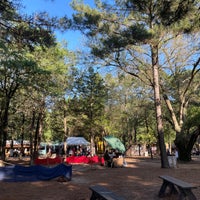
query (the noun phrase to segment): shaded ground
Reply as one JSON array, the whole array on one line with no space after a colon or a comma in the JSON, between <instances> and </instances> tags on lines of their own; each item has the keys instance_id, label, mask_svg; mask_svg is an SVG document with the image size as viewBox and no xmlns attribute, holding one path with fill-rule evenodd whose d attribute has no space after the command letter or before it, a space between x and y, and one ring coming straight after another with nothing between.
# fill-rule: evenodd
<instances>
[{"instance_id":1,"label":"shaded ground","mask_svg":"<svg viewBox=\"0 0 200 200\"><path fill-rule=\"evenodd\" d=\"M73 165L72 181L67 182L60 182L56 179L50 181L28 182L10 183L0 182L0 200L55 200L90 200L91 192L88 187L91 185L99 184L108 188L120 195L125 197L126 200L139 200L144 199L151 200L155 200L159 199L157 195L163 181L157 177L164 174L173 176L194 184L195 185L200 186L200 158L196 158L189 164L179 163L178 168L165 169L161 169L159 159L141 158L126 158L127 164L128 164L126 168L106 168L102 166L93 166L92 168L88 165ZM200 199L200 188L193 190L197 198ZM163 200L176 199L175 197L171 198L168 197ZM17 160L18 163L22 161Z\"/></svg>"}]
</instances>

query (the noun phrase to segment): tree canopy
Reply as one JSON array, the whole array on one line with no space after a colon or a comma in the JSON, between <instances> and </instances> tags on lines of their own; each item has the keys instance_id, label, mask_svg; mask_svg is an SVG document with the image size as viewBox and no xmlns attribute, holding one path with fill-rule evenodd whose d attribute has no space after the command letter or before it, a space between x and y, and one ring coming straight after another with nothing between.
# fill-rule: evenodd
<instances>
[{"instance_id":1,"label":"tree canopy","mask_svg":"<svg viewBox=\"0 0 200 200\"><path fill-rule=\"evenodd\" d=\"M171 40L175 39L179 36L188 33L199 31L199 1L139 1L135 0L119 1L111 1L107 2L103 1L95 1L97 7L93 8L83 3L83 2L74 0L72 2L72 6L76 11L73 17L74 21L74 27L86 35L90 41L89 46L91 50L91 54L103 61L104 65L116 66L135 77L139 78L153 87L157 126L159 145L161 153L161 167L168 167L164 138L163 117L160 94L161 95L160 87L162 82L162 73L164 69L160 64L163 56L160 52L162 46L168 44ZM199 65L199 56L194 63L195 67Z\"/></svg>"},{"instance_id":2,"label":"tree canopy","mask_svg":"<svg viewBox=\"0 0 200 200\"><path fill-rule=\"evenodd\" d=\"M37 144L41 141L55 140L60 141L65 141L67 137L73 134L83 135L94 142L106 135L111 134L119 137L128 148L133 144L155 144L157 138L161 157L161 165L164 169L168 166L165 142L171 143L175 138L175 143L178 148L181 160L190 160L193 146L199 134L198 126L199 108L199 66L200 62L199 35L199 0L183 1L178 0L172 1L155 0L147 1L129 0L117 1L106 1L96 0L94 6L85 5L83 1L74 0L70 3L74 9L73 19L51 17L46 13L39 13L28 16L20 12L20 1L11 1L5 0L0 2L0 53L1 57L0 64L0 100L1 104L0 115L0 130L1 150L4 151L6 139L15 138L27 138L31 141L35 141L33 149L37 150ZM56 28L69 29L79 30L88 38L83 52L71 52L67 50L67 46L57 44L53 32ZM98 73L102 69L107 69L105 74Z\"/></svg>"}]
</instances>

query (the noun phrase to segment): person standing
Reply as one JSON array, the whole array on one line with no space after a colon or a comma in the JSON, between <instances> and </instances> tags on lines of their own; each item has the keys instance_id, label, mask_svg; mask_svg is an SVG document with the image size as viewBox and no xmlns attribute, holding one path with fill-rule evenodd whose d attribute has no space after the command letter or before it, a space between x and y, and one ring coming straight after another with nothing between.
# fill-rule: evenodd
<instances>
[{"instance_id":1,"label":"person standing","mask_svg":"<svg viewBox=\"0 0 200 200\"><path fill-rule=\"evenodd\" d=\"M108 150L106 150L104 154L104 158L105 166L110 167L111 167L111 164L112 160L108 152Z\"/></svg>"},{"instance_id":2,"label":"person standing","mask_svg":"<svg viewBox=\"0 0 200 200\"><path fill-rule=\"evenodd\" d=\"M175 156L176 162L175 160L176 164L175 166L178 167L178 162L179 156L177 148L175 148Z\"/></svg>"}]
</instances>

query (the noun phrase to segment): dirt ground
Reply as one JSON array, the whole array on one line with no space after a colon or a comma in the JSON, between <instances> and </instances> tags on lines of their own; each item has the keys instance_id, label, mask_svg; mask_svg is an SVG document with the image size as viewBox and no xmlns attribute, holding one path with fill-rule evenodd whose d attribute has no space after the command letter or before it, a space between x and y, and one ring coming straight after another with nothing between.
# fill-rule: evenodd
<instances>
[{"instance_id":1,"label":"dirt ground","mask_svg":"<svg viewBox=\"0 0 200 200\"><path fill-rule=\"evenodd\" d=\"M153 160L149 158L136 157L134 158L126 158L127 163L127 167L121 168L107 168L103 166L95 166L91 167L90 165L73 165L72 180L65 182L59 182L57 178L50 181L26 182L20 182L16 183L12 182L0 182L0 200L72 200L89 200L92 192L89 190L89 186L98 184L106 187L128 200L158 200L158 194L162 181L159 177L159 175L170 175L194 184L194 185L200 186L200 157L193 158L193 160L189 164L183 163L178 163L178 168L162 169L159 158ZM200 187L193 190L194 193L199 200L200 198ZM178 199L175 197L165 197L164 200ZM23 164L23 160L16 160L16 163Z\"/></svg>"}]
</instances>

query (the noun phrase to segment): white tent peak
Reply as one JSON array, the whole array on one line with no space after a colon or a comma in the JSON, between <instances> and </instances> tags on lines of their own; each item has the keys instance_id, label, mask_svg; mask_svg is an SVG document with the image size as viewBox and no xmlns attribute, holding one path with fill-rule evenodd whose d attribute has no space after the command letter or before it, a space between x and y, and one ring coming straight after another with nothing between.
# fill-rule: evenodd
<instances>
[{"instance_id":1,"label":"white tent peak","mask_svg":"<svg viewBox=\"0 0 200 200\"><path fill-rule=\"evenodd\" d=\"M68 137L66 141L68 143L66 144L70 146L71 145L85 145L86 146L90 144L90 142L89 142L83 137Z\"/></svg>"}]
</instances>

